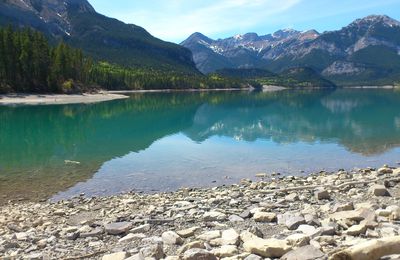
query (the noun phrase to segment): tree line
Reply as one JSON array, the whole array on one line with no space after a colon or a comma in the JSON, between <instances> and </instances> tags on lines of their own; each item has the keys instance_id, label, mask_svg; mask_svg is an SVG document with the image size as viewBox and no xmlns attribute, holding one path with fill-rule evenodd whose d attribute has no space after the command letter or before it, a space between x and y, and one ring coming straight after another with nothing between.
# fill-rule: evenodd
<instances>
[{"instance_id":1,"label":"tree line","mask_svg":"<svg viewBox=\"0 0 400 260\"><path fill-rule=\"evenodd\" d=\"M62 41L55 45L51 45L45 36L41 33L31 29L15 30L11 27L0 28L0 93L16 92L21 93L70 93L96 90L100 88L109 90L126 89L159 89L198 88L238 88L243 86L244 82L240 80L229 79L217 76L205 76L201 74L192 74L168 70L156 70L149 68L128 68L105 62L96 62L84 55L80 49L73 48Z\"/></svg>"}]
</instances>

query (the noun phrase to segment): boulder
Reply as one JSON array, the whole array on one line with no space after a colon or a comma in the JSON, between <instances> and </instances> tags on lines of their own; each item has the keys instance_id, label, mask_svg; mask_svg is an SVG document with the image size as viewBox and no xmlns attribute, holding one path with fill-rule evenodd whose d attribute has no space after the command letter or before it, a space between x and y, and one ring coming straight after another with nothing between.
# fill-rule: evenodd
<instances>
[{"instance_id":1,"label":"boulder","mask_svg":"<svg viewBox=\"0 0 400 260\"><path fill-rule=\"evenodd\" d=\"M330 195L328 191L323 188L318 188L315 192L314 194L317 200L328 200L330 199Z\"/></svg>"},{"instance_id":2,"label":"boulder","mask_svg":"<svg viewBox=\"0 0 400 260\"><path fill-rule=\"evenodd\" d=\"M288 218L287 218L285 223L286 227L290 230L295 230L301 225L306 223L305 218L302 216L296 216L294 215Z\"/></svg>"}]
</instances>

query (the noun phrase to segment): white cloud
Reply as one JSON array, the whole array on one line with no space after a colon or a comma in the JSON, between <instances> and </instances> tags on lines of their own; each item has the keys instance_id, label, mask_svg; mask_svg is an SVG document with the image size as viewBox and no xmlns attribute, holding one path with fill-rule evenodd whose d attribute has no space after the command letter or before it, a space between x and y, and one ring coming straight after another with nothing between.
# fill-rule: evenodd
<instances>
[{"instance_id":1,"label":"white cloud","mask_svg":"<svg viewBox=\"0 0 400 260\"><path fill-rule=\"evenodd\" d=\"M201 32L207 35L216 35L223 32L230 31L240 32L250 28L255 25L268 22L270 18L284 12L299 3L302 0L283 0L279 1L273 0L221 0L217 1L205 0L172 0L168 1L162 0L153 1L154 7L143 10L116 14L117 18L129 23L133 23L142 26L155 36L166 40L175 41L179 41L184 39L194 32Z\"/></svg>"}]
</instances>

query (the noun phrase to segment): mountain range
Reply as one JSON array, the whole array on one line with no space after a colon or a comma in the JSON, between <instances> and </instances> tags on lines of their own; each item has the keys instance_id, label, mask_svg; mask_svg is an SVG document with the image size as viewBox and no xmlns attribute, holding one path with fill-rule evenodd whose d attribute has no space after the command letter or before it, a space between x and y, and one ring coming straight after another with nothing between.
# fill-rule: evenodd
<instances>
[{"instance_id":1,"label":"mountain range","mask_svg":"<svg viewBox=\"0 0 400 260\"><path fill-rule=\"evenodd\" d=\"M242 35L237 35L224 39L213 40L200 33L195 33L180 44L191 50L197 67L202 73L210 73L225 68L262 68L277 73L293 67L310 67L328 79L340 85L375 84L391 84L395 81L400 81L400 22L385 15L372 15L355 21L339 30L320 33L315 30L302 32L291 29L280 30L272 34L260 36L255 33L249 33Z\"/></svg>"},{"instance_id":2,"label":"mountain range","mask_svg":"<svg viewBox=\"0 0 400 260\"><path fill-rule=\"evenodd\" d=\"M0 25L4 26L11 25L15 27L31 27L46 34L49 39L55 42L62 40L74 47L80 48L88 55L99 60L104 60L121 65L133 67L148 67L169 70L176 70L194 73L198 73L189 50L176 44L163 41L154 37L143 28L132 24L127 24L112 18L97 13L87 0L0 0Z\"/></svg>"}]
</instances>

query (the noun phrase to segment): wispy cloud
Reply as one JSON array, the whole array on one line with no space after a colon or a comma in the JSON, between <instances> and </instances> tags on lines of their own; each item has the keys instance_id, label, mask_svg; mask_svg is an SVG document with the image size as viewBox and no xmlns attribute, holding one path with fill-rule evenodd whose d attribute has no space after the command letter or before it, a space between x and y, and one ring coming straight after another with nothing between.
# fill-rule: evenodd
<instances>
[{"instance_id":1,"label":"wispy cloud","mask_svg":"<svg viewBox=\"0 0 400 260\"><path fill-rule=\"evenodd\" d=\"M272 21L272 18L286 11L303 0L283 0L279 1L273 0L190 0L172 0L168 1L162 0L151 1L152 8L134 11L121 12L116 16L124 21L137 24L143 26L151 33L157 37L172 41L178 41L182 40L194 32L198 31L211 36L219 34L226 31L239 32L245 31L256 25L262 23L268 23L268 20Z\"/></svg>"}]
</instances>

